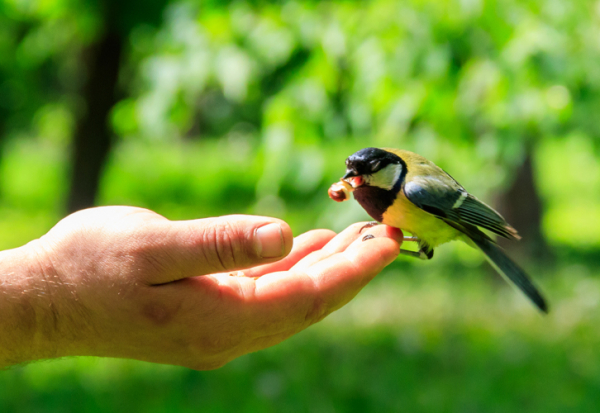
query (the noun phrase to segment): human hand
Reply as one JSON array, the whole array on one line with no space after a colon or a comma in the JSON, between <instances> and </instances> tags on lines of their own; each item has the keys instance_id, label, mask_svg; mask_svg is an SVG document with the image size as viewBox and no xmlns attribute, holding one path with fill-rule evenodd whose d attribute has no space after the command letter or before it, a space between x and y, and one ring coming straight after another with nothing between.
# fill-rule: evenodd
<instances>
[{"instance_id":1,"label":"human hand","mask_svg":"<svg viewBox=\"0 0 600 413\"><path fill-rule=\"evenodd\" d=\"M309 231L293 240L289 225L274 218L247 216L230 216L189 221L171 221L151 211L129 207L103 207L80 211L59 222L47 235L13 252L11 263L34 260L36 264L28 267L27 284L19 287L27 291L27 311L19 313L34 318L35 322L24 323L29 347L22 348L20 356L4 357L5 364L42 358L82 355L129 358L168 364L175 364L201 370L216 368L241 355L274 345L311 325L348 302L378 273L398 255L402 232L384 225L360 231L364 223L354 224L338 235L328 230ZM363 242L365 234L373 234L377 237ZM264 243L257 242L257 234L264 234Z\"/></svg>"}]
</instances>

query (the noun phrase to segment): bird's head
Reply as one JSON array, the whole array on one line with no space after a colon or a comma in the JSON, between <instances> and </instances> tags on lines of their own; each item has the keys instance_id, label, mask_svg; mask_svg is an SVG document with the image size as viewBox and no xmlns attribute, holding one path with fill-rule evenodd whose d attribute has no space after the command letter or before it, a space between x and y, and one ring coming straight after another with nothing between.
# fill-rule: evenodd
<instances>
[{"instance_id":1,"label":"bird's head","mask_svg":"<svg viewBox=\"0 0 600 413\"><path fill-rule=\"evenodd\" d=\"M366 186L377 187L386 190L392 190L392 188L398 187L405 174L406 164L398 155L383 149L375 148L365 148L355 153L346 159L346 174L341 178L348 182L355 188Z\"/></svg>"}]
</instances>

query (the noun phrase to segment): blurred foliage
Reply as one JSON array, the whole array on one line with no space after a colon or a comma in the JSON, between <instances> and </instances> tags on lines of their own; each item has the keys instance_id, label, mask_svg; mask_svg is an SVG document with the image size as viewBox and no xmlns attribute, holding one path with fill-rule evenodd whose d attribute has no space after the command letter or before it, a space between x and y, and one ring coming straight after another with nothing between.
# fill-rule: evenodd
<instances>
[{"instance_id":1,"label":"blurred foliage","mask_svg":"<svg viewBox=\"0 0 600 413\"><path fill-rule=\"evenodd\" d=\"M436 161L483 200L509 184L528 147L533 147L539 185L546 205L545 232L554 247L597 248L600 243L600 187L597 181L598 133L594 115L599 107L600 69L596 66L599 56L600 10L595 2L517 1L423 1L399 2L378 0L369 2L173 2L166 10L162 26L152 26L161 2L153 2L143 14L129 19L129 44L120 82L127 95L114 109L111 122L121 141L108 167L101 195L101 203L133 203L155 209L173 218L219 214L231 204L231 211L275 215L289 220L301 232L317 225L338 228L365 215L354 205L333 205L322 194L342 172L342 160L355 150L368 145L410 148ZM100 7L120 5L73 0L29 2L12 0L3 3L2 23L2 102L10 111L4 117L7 138L54 142L55 146L67 143L82 109L77 93L81 80L82 47L92 41L102 27ZM129 168L135 182L126 189L120 175ZM144 162L165 162L164 167L146 168ZM149 189L157 185L176 198ZM306 203L317 213L306 214ZM120 20L132 14L124 9Z\"/></svg>"},{"instance_id":2,"label":"blurred foliage","mask_svg":"<svg viewBox=\"0 0 600 413\"><path fill-rule=\"evenodd\" d=\"M147 206L173 220L237 213L268 214L288 220L296 234L319 226L338 230L367 216L355 202L336 204L327 199L326 188L343 174L345 157L364 146L390 146L411 149L435 161L479 197L492 203L495 195L512 184L514 172L528 151L533 154L536 182L544 204L543 231L559 260L552 269L525 262L548 291L554 313L541 320L521 297L504 287L490 284L479 253L458 244L440 248L432 263L418 263L400 259L347 308L281 346L243 358L218 371L204 373L134 362L81 359L36 364L0 373L0 411L113 411L125 406L132 411L391 411L596 411L600 405L600 357L597 353L600 291L593 273L600 268L600 125L595 118L600 109L600 3L592 1L526 0L288 1L175 1L0 0L0 248L13 248L43 234L63 215L68 182L70 140L85 109L81 96L85 50L111 24L127 35L126 56L119 76L123 97L112 111L110 122L118 139L105 170L98 203Z\"/></svg>"}]
</instances>

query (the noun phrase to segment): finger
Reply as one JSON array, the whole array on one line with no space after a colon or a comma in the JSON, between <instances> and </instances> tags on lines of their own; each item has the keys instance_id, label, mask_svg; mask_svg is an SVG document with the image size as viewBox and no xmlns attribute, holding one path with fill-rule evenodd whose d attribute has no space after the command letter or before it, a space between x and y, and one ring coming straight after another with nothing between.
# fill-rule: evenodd
<instances>
[{"instance_id":1,"label":"finger","mask_svg":"<svg viewBox=\"0 0 600 413\"><path fill-rule=\"evenodd\" d=\"M315 230L302 234L294 239L292 250L288 256L281 260L276 262L255 267L243 271L243 275L249 277L259 277L265 274L282 271L287 271L299 261L308 255L323 248L329 241L336 236L335 232L328 230Z\"/></svg>"},{"instance_id":2,"label":"finger","mask_svg":"<svg viewBox=\"0 0 600 413\"><path fill-rule=\"evenodd\" d=\"M393 227L385 225L378 225L378 226L367 229L358 234L355 240L351 243L349 247L368 241L375 238L384 237L390 238L398 241L400 245L402 245L403 239L403 233L400 229Z\"/></svg>"},{"instance_id":3,"label":"finger","mask_svg":"<svg viewBox=\"0 0 600 413\"><path fill-rule=\"evenodd\" d=\"M157 269L148 281L152 284L161 284L184 278L222 272L239 270L276 261L284 257L291 251L293 242L292 231L286 223L275 218L239 215L188 221L161 221L156 223L157 228L150 232L152 236L151 246L145 249L144 253Z\"/></svg>"},{"instance_id":4,"label":"finger","mask_svg":"<svg viewBox=\"0 0 600 413\"><path fill-rule=\"evenodd\" d=\"M346 304L351 299L386 266L395 260L398 255L402 241L402 231L391 227L381 226L368 231L377 237L366 241L362 241L362 235L344 251L331 257L326 260L315 264L308 268L306 272L320 291L324 300L329 303L328 308L333 311Z\"/></svg>"},{"instance_id":5,"label":"finger","mask_svg":"<svg viewBox=\"0 0 600 413\"><path fill-rule=\"evenodd\" d=\"M254 309L256 313L252 319L263 321L260 330L270 335L284 333L290 330L298 331L315 322L320 320L328 314L344 305L352 298L377 274L398 256L401 241L394 232L394 238L382 236L365 242L355 243L342 252L330 256L313 264L302 271L293 270L283 273L267 274L257 280L253 293Z\"/></svg>"},{"instance_id":6,"label":"finger","mask_svg":"<svg viewBox=\"0 0 600 413\"><path fill-rule=\"evenodd\" d=\"M370 234L398 239L398 230L401 235L401 230L385 225L379 225L363 230L367 222L360 222L352 225L342 232L323 248L323 250L312 254L301 260L294 268L296 270L304 270L315 263L344 250L353 243L363 239L365 235Z\"/></svg>"},{"instance_id":7,"label":"finger","mask_svg":"<svg viewBox=\"0 0 600 413\"><path fill-rule=\"evenodd\" d=\"M342 251L356 239L361 229L366 223L364 222L361 222L353 224L341 232L327 243L322 249L307 256L298 262L294 267L295 270L301 270L306 268L314 263L322 260L338 252Z\"/></svg>"},{"instance_id":8,"label":"finger","mask_svg":"<svg viewBox=\"0 0 600 413\"><path fill-rule=\"evenodd\" d=\"M343 251L351 244L362 231L365 226L368 222L359 222L354 224L353 224L341 232L324 247L323 249L331 254Z\"/></svg>"}]
</instances>

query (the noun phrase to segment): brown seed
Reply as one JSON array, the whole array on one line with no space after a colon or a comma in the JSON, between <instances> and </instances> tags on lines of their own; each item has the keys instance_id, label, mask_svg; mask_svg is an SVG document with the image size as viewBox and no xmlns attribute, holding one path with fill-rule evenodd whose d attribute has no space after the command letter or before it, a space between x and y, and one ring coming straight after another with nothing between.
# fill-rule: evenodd
<instances>
[{"instance_id":1,"label":"brown seed","mask_svg":"<svg viewBox=\"0 0 600 413\"><path fill-rule=\"evenodd\" d=\"M348 200L350 197L350 193L353 189L350 184L344 181L340 181L331 185L328 191L329 197L333 200L337 202L342 202Z\"/></svg>"}]
</instances>

